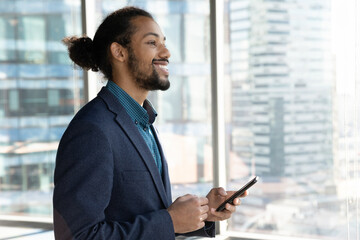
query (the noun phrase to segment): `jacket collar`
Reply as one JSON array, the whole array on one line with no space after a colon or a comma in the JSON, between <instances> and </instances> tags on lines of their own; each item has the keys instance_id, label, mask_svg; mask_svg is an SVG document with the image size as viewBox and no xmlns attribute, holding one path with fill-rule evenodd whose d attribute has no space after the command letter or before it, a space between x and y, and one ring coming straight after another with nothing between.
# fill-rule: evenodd
<instances>
[{"instance_id":1,"label":"jacket collar","mask_svg":"<svg viewBox=\"0 0 360 240\"><path fill-rule=\"evenodd\" d=\"M143 107L136 101L126 92L114 82L109 80L106 86L107 89L112 93L125 109L133 121L137 120L141 125L145 127L148 123L153 124L157 115L157 114L151 103L146 99L143 103Z\"/></svg>"},{"instance_id":2,"label":"jacket collar","mask_svg":"<svg viewBox=\"0 0 360 240\"><path fill-rule=\"evenodd\" d=\"M171 204L171 196L169 178L165 177L163 178L168 180L164 182L162 180L151 153L145 141L139 132L139 131L124 108L110 91L104 87L103 87L99 93L98 92L98 97L102 98L106 104L109 110L116 115L115 120L121 128L122 128L133 145L138 151L141 157L148 169L151 175L158 192L166 208ZM163 162L163 175L168 174L167 169L166 161L162 150L157 138L156 133L155 135L156 139L159 147L161 158Z\"/></svg>"}]
</instances>

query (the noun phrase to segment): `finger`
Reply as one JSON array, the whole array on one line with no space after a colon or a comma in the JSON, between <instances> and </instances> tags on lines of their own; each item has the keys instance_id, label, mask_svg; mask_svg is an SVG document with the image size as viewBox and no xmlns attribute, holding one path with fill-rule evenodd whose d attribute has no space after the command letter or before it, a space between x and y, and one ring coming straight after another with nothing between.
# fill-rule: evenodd
<instances>
[{"instance_id":1,"label":"finger","mask_svg":"<svg viewBox=\"0 0 360 240\"><path fill-rule=\"evenodd\" d=\"M232 213L235 212L236 208L236 206L230 204L226 204L225 207L225 209Z\"/></svg>"},{"instance_id":2,"label":"finger","mask_svg":"<svg viewBox=\"0 0 360 240\"><path fill-rule=\"evenodd\" d=\"M227 196L228 194L225 190L224 188L220 187L214 189L216 189L216 194L219 195L223 196Z\"/></svg>"},{"instance_id":3,"label":"finger","mask_svg":"<svg viewBox=\"0 0 360 240\"><path fill-rule=\"evenodd\" d=\"M237 192L235 191L227 191L227 194L230 196L234 194L235 193Z\"/></svg>"},{"instance_id":4,"label":"finger","mask_svg":"<svg viewBox=\"0 0 360 240\"><path fill-rule=\"evenodd\" d=\"M216 216L219 217L227 216L227 215L231 216L232 212L228 211L225 207L224 210L220 211L216 211L216 208L211 208L210 211L211 214Z\"/></svg>"},{"instance_id":5,"label":"finger","mask_svg":"<svg viewBox=\"0 0 360 240\"><path fill-rule=\"evenodd\" d=\"M185 200L196 197L196 196L191 194L187 194L178 198L183 198L181 199Z\"/></svg>"},{"instance_id":6,"label":"finger","mask_svg":"<svg viewBox=\"0 0 360 240\"><path fill-rule=\"evenodd\" d=\"M242 197L242 198L247 196L249 193L247 189L240 197Z\"/></svg>"},{"instance_id":7,"label":"finger","mask_svg":"<svg viewBox=\"0 0 360 240\"><path fill-rule=\"evenodd\" d=\"M201 215L199 219L201 220L199 221L205 221L207 219L208 215L209 214L205 213Z\"/></svg>"},{"instance_id":8,"label":"finger","mask_svg":"<svg viewBox=\"0 0 360 240\"><path fill-rule=\"evenodd\" d=\"M233 201L233 205L237 206L241 204L241 200L239 198L235 198Z\"/></svg>"},{"instance_id":9,"label":"finger","mask_svg":"<svg viewBox=\"0 0 360 240\"><path fill-rule=\"evenodd\" d=\"M220 212L216 211L216 209L215 208L211 208L211 214L217 218L219 220L223 220L227 219L231 217L231 212L227 211L226 209Z\"/></svg>"},{"instance_id":10,"label":"finger","mask_svg":"<svg viewBox=\"0 0 360 240\"><path fill-rule=\"evenodd\" d=\"M200 205L204 205L208 204L209 201L208 198L204 197L199 197L199 203Z\"/></svg>"},{"instance_id":11,"label":"finger","mask_svg":"<svg viewBox=\"0 0 360 240\"><path fill-rule=\"evenodd\" d=\"M208 205L204 205L200 207L200 211L203 215L203 213L207 213L209 210L209 206Z\"/></svg>"},{"instance_id":12,"label":"finger","mask_svg":"<svg viewBox=\"0 0 360 240\"><path fill-rule=\"evenodd\" d=\"M203 228L205 226L205 222L204 221L200 221L200 223L198 225L197 229ZM195 228L195 230L196 230L196 229Z\"/></svg>"}]
</instances>

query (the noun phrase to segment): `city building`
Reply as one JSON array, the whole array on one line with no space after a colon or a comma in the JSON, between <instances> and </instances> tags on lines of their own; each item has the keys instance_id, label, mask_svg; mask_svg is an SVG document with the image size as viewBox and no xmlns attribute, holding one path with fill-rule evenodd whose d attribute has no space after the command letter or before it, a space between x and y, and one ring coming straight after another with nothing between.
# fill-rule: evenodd
<instances>
[{"instance_id":1,"label":"city building","mask_svg":"<svg viewBox=\"0 0 360 240\"><path fill-rule=\"evenodd\" d=\"M239 186L239 176L256 175L260 176L262 181L251 193L254 199L248 202L244 200L246 207L240 210L230 222L230 230L264 233L294 234L305 237L316 236L320 231L322 235L336 236L335 232L343 228L333 225L326 226L319 223L319 219L325 220L331 214L338 215L341 211L342 199L338 197L334 177L333 143L334 115L333 108L335 80L331 41L331 1L275 0L229 0L227 6L228 20L229 68L232 110L228 147L235 157L230 157L229 166L244 166L242 171L229 168L229 186ZM313 222L306 220L315 218L311 212L319 214Z\"/></svg>"},{"instance_id":2,"label":"city building","mask_svg":"<svg viewBox=\"0 0 360 240\"><path fill-rule=\"evenodd\" d=\"M64 130L75 113L83 103L83 89L82 72L73 68L68 58L66 47L61 43L61 39L67 35L81 34L80 1L0 1L0 8L0 113L0 190L1 194L0 215L10 214L51 216L52 212L51 200L53 185L53 173L58 142Z\"/></svg>"},{"instance_id":3,"label":"city building","mask_svg":"<svg viewBox=\"0 0 360 240\"><path fill-rule=\"evenodd\" d=\"M321 171L329 170L333 163L332 154L332 101L334 77L332 70L333 65L331 53L330 19L330 1L312 1L234 0L229 1L230 55L231 61L230 66L232 90L232 125L231 148L251 169L251 173L265 177L291 177L300 179Z\"/></svg>"}]
</instances>

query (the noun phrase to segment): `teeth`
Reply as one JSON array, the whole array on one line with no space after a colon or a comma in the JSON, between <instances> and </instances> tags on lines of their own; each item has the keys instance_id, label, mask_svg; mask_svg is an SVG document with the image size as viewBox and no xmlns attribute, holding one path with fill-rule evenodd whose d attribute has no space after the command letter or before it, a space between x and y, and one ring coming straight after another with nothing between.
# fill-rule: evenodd
<instances>
[{"instance_id":1,"label":"teeth","mask_svg":"<svg viewBox=\"0 0 360 240\"><path fill-rule=\"evenodd\" d=\"M158 65L159 67L163 69L168 70L168 67L165 65Z\"/></svg>"}]
</instances>

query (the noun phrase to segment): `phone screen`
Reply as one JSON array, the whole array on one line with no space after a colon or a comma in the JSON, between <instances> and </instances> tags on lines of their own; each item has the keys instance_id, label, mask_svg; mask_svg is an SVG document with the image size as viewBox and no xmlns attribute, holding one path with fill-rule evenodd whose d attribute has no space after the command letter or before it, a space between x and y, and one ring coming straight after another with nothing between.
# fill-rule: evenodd
<instances>
[{"instance_id":1,"label":"phone screen","mask_svg":"<svg viewBox=\"0 0 360 240\"><path fill-rule=\"evenodd\" d=\"M245 191L255 184L258 180L258 178L259 177L255 176L252 178L242 187L229 198L222 203L216 210L217 211L221 211L225 209L226 202L227 203L233 204L233 200L238 197L242 195Z\"/></svg>"}]
</instances>

